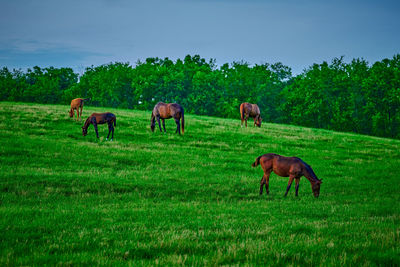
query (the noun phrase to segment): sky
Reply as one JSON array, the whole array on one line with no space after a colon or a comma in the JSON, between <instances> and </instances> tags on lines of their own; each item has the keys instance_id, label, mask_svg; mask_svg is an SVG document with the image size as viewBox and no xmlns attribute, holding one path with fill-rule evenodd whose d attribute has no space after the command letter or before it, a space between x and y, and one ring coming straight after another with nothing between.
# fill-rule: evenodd
<instances>
[{"instance_id":1,"label":"sky","mask_svg":"<svg viewBox=\"0 0 400 267\"><path fill-rule=\"evenodd\" d=\"M293 75L299 74L314 63L331 62L333 58L344 56L345 61L349 62L354 58L362 58L371 63L392 57L400 52L400 1L382 0L338 0L334 1L312 0L123 0L0 0L0 67L16 68L47 67L70 67L82 74L86 67L107 64L111 62L128 62L133 65L139 60L143 61L149 57L169 58L173 60L182 59L187 55L199 55L207 60L215 59L218 66L236 61L243 61L253 65L258 64L280 62L292 68Z\"/></svg>"}]
</instances>

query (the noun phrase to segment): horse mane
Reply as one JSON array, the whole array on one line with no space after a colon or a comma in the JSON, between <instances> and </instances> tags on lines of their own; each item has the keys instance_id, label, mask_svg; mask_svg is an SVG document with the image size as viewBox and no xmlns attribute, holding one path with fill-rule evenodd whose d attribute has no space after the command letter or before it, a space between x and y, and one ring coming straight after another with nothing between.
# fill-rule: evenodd
<instances>
[{"instance_id":1,"label":"horse mane","mask_svg":"<svg viewBox=\"0 0 400 267\"><path fill-rule=\"evenodd\" d=\"M313 179L317 181L320 181L314 172L310 165L309 165L303 161L304 160L299 159L303 164L305 166L306 170Z\"/></svg>"}]
</instances>

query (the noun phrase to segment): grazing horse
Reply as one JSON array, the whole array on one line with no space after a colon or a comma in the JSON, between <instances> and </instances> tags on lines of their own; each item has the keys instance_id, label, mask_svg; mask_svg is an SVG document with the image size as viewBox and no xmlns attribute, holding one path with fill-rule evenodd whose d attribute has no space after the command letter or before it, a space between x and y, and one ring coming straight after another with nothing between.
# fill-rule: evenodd
<instances>
[{"instance_id":1,"label":"grazing horse","mask_svg":"<svg viewBox=\"0 0 400 267\"><path fill-rule=\"evenodd\" d=\"M243 127L243 121L245 121L245 125L247 128L247 119L250 117L254 118L254 125L257 125L258 127L262 127L261 126L262 119L260 115L260 110L257 104L253 104L245 102L240 105L241 123L241 127Z\"/></svg>"},{"instance_id":2,"label":"grazing horse","mask_svg":"<svg viewBox=\"0 0 400 267\"><path fill-rule=\"evenodd\" d=\"M154 132L155 126L155 120L157 120L159 127L161 133L162 131L160 122L160 118L162 120L162 124L163 126L164 132L166 132L165 125L165 119L174 118L175 122L176 122L177 128L175 133L177 133L181 134L180 129L180 120L181 118L182 134L184 134L184 110L179 104L173 103L169 103L167 104L162 102L158 102L155 106L152 112L151 119L151 128L152 132Z\"/></svg>"},{"instance_id":3,"label":"grazing horse","mask_svg":"<svg viewBox=\"0 0 400 267\"><path fill-rule=\"evenodd\" d=\"M96 134L97 138L99 138L97 125L99 124L103 124L107 123L109 131L106 140L108 140L111 131L112 133L111 141L113 140L114 132L114 126L116 126L116 117L113 113L107 112L105 113L94 113L90 116L87 119L83 127L82 128L82 132L83 136L87 136L87 130L91 123L92 124L93 124Z\"/></svg>"},{"instance_id":4,"label":"grazing horse","mask_svg":"<svg viewBox=\"0 0 400 267\"><path fill-rule=\"evenodd\" d=\"M69 112L69 116L72 118L74 115L74 110L78 111L77 112L77 120L82 116L82 112L83 106L84 101L89 100L91 99L89 98L84 99L80 98L76 98L71 101L71 107ZM80 109L80 114L79 111L79 107Z\"/></svg>"},{"instance_id":5,"label":"grazing horse","mask_svg":"<svg viewBox=\"0 0 400 267\"><path fill-rule=\"evenodd\" d=\"M286 157L275 154L269 153L258 157L251 167L255 167L261 164L264 174L260 182L260 196L263 191L263 185L265 184L267 194L269 194L269 177L272 171L278 175L284 177L289 177L289 180L285 195L286 197L289 190L294 179L295 179L296 183L296 196L298 196L299 182L302 176L306 177L310 182L313 193L316 198L319 196L320 190L320 186L323 180L319 180L312 169L309 165L299 158L295 157Z\"/></svg>"}]
</instances>

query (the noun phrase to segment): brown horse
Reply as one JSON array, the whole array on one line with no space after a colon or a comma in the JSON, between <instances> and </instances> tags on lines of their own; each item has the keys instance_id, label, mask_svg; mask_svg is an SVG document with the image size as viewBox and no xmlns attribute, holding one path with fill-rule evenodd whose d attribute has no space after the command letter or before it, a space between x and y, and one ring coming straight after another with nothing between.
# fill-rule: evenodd
<instances>
[{"instance_id":1,"label":"brown horse","mask_svg":"<svg viewBox=\"0 0 400 267\"><path fill-rule=\"evenodd\" d=\"M184 110L179 104L173 103L169 103L167 104L162 102L158 102L155 106L152 112L151 119L151 128L152 132L154 132L155 126L155 120L157 120L159 127L161 133L162 131L160 122L160 118L162 121L164 132L166 132L165 125L165 119L174 118L175 122L176 122L177 128L175 133L177 133L181 134L180 129L182 126L182 134L184 134ZM180 118L182 123L180 128Z\"/></svg>"},{"instance_id":2,"label":"brown horse","mask_svg":"<svg viewBox=\"0 0 400 267\"><path fill-rule=\"evenodd\" d=\"M242 128L243 126L243 121L245 121L245 125L247 128L247 119L250 117L254 118L254 125L257 125L258 127L262 127L261 126L262 119L260 115L260 110L257 104L253 104L245 102L240 105L241 123Z\"/></svg>"},{"instance_id":3,"label":"brown horse","mask_svg":"<svg viewBox=\"0 0 400 267\"><path fill-rule=\"evenodd\" d=\"M72 118L75 114L74 115L74 110L78 111L77 112L77 120L82 116L82 112L83 106L84 101L89 100L91 99L89 98L84 99L80 98L76 98L71 101L71 107L69 112L69 116ZM79 111L79 107L80 109L80 114Z\"/></svg>"},{"instance_id":4,"label":"brown horse","mask_svg":"<svg viewBox=\"0 0 400 267\"><path fill-rule=\"evenodd\" d=\"M284 177L289 177L289 180L285 195L286 197L289 190L294 179L295 179L296 183L296 196L298 196L299 182L302 176L306 177L310 182L313 193L316 198L319 196L320 190L320 186L323 180L319 180L312 169L309 165L299 158L295 157L286 157L275 154L270 153L259 156L256 160L252 165L253 168L261 164L264 174L260 182L260 196L263 191L263 185L265 184L267 194L269 194L269 177L272 171L278 175Z\"/></svg>"},{"instance_id":5,"label":"brown horse","mask_svg":"<svg viewBox=\"0 0 400 267\"><path fill-rule=\"evenodd\" d=\"M85 122L84 126L82 128L82 132L83 136L87 136L87 130L91 123L92 124L93 124L96 134L97 138L99 138L97 125L99 124L103 124L107 123L109 131L106 140L108 140L111 131L112 133L111 141L113 140L114 132L114 126L116 126L116 117L113 113L107 112L105 113L94 113L90 116L89 116Z\"/></svg>"}]
</instances>

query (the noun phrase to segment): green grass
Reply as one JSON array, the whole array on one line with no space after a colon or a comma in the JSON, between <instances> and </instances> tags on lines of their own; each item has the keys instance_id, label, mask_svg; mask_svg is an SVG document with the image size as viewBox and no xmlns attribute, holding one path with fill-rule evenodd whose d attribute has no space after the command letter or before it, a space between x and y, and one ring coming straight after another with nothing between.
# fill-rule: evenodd
<instances>
[{"instance_id":1,"label":"green grass","mask_svg":"<svg viewBox=\"0 0 400 267\"><path fill-rule=\"evenodd\" d=\"M84 107L84 120L77 122L67 117L68 106L11 103L1 102L0 107L0 265L134 265L261 265L364 266L400 264L400 191L400 141L315 129L264 123L262 128L241 128L238 120L186 115L185 136L175 135L175 123L171 120L166 121L167 133L150 132L150 112L102 108ZM250 167L256 157L265 153L276 153L288 156L298 156L312 166L318 177L323 179L320 198L314 199L308 180L302 178L298 197L294 197L294 185L287 198L283 197L288 179L271 174L269 196L258 196L262 169ZM107 126L99 125L100 140L96 140L93 126L89 127L88 136L82 137L81 128L86 117L96 111L112 111L117 117L114 142L105 141Z\"/></svg>"}]
</instances>

